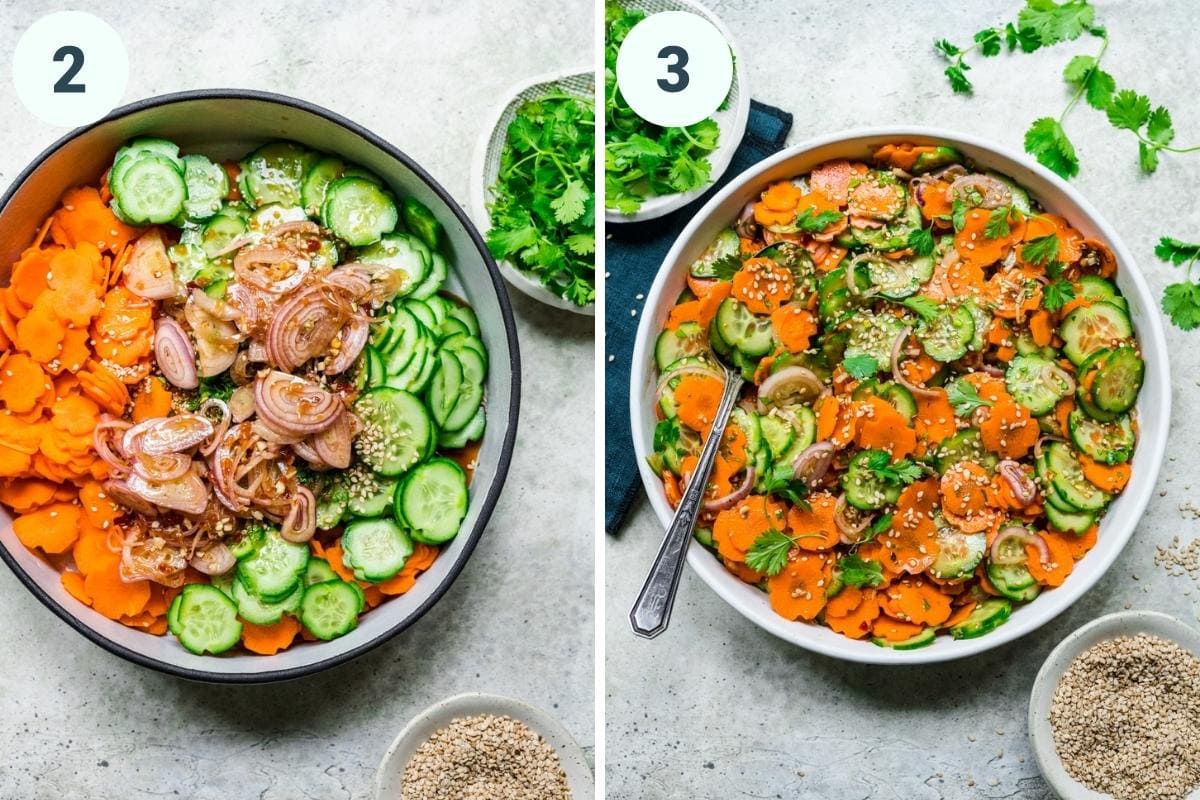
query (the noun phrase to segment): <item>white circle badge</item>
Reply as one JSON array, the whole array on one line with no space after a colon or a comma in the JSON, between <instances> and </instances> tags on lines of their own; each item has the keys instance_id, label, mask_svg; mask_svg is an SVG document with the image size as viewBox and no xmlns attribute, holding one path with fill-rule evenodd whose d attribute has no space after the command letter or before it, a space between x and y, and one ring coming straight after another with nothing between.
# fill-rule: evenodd
<instances>
[{"instance_id":1,"label":"white circle badge","mask_svg":"<svg viewBox=\"0 0 1200 800\"><path fill-rule=\"evenodd\" d=\"M730 47L721 32L708 20L687 11L669 11L651 15L640 22L628 33L618 53L616 68L618 87L632 110L648 122L665 127L682 127L696 123L710 116L724 101L732 84L734 67Z\"/></svg>"},{"instance_id":2,"label":"white circle badge","mask_svg":"<svg viewBox=\"0 0 1200 800\"><path fill-rule=\"evenodd\" d=\"M99 119L116 106L124 95L129 69L127 52L121 37L107 22L87 12L64 11L50 14L39 19L24 32L17 43L13 58L13 79L18 96L31 113L47 123L65 127L82 125Z\"/></svg>"}]
</instances>

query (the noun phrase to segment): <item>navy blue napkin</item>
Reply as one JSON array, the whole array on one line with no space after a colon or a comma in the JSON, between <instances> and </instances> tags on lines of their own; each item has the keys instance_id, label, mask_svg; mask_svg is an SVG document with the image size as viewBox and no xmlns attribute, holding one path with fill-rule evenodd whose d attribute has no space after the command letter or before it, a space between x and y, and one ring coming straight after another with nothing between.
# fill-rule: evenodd
<instances>
[{"instance_id":1,"label":"navy blue napkin","mask_svg":"<svg viewBox=\"0 0 1200 800\"><path fill-rule=\"evenodd\" d=\"M793 120L791 113L752 100L745 135L724 175L700 198L666 216L640 223L606 225L605 286L606 325L605 426L606 430L605 461L605 528L609 534L615 533L640 493L641 484L632 444L629 414L629 380L634 339L647 293L664 258L680 232L712 195L734 178L758 162L782 149Z\"/></svg>"}]
</instances>

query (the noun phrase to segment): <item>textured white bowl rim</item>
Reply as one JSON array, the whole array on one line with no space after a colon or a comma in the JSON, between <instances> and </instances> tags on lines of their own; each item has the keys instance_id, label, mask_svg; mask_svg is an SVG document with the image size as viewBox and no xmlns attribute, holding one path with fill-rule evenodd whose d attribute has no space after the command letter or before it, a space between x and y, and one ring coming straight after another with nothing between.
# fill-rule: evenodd
<instances>
[{"instance_id":1,"label":"textured white bowl rim","mask_svg":"<svg viewBox=\"0 0 1200 800\"><path fill-rule=\"evenodd\" d=\"M518 96L529 89L542 84L552 84L567 78L588 75L594 75L593 68L585 66L541 75L518 83L503 93L501 101L487 118L488 122L482 129L473 154L470 171L470 215L485 238L492 225L487 205L491 179L486 174L487 155L495 136L507 134L498 130L508 108ZM554 293L538 280L506 260L496 259L502 273L510 285L529 297L552 307L588 316L595 315L595 301L582 307Z\"/></svg>"},{"instance_id":2,"label":"textured white bowl rim","mask_svg":"<svg viewBox=\"0 0 1200 800\"><path fill-rule=\"evenodd\" d=\"M975 136L927 126L857 128L815 138L775 154L732 180L700 210L676 240L663 263L648 294L635 340L630 381L630 409L633 441L639 469L652 506L665 529L673 514L659 479L646 464L651 432L642 425L649 408L643 406L646 371L653 369L653 343L674 297L665 295L673 268L710 215L727 199L754 184L765 173L819 149L852 141L879 142L911 139L944 142L1006 160L1044 180L1097 229L1115 253L1120 266L1119 281L1133 289L1132 296L1139 339L1145 359L1157 369L1149 370L1138 403L1140 429L1132 480L1102 522L1101 541L1064 585L1046 592L1035 601L1017 609L1008 621L983 637L961 640L940 636L932 646L906 651L880 647L867 640L851 640L813 623L789 621L771 611L764 595L741 582L704 548L693 541L687 562L716 593L755 624L783 639L824 655L867 664L918 664L954 660L987 651L1023 636L1057 616L1087 591L1114 562L1132 534L1152 494L1166 446L1171 398L1167 348L1158 306L1132 256L1115 231L1075 188L1028 157Z\"/></svg>"},{"instance_id":3,"label":"textured white bowl rim","mask_svg":"<svg viewBox=\"0 0 1200 800\"><path fill-rule=\"evenodd\" d=\"M1073 779L1066 771L1056 751L1049 719L1049 712L1054 692L1062 675L1076 657L1099 642L1120 636L1144 633L1170 640L1200 657L1200 633L1193 627L1169 615L1156 611L1131 610L1102 616L1081 627L1066 637L1048 656L1037 674L1031 694L1028 717L1030 743L1043 777L1053 790L1065 800L1111 800L1110 796L1088 789ZM1200 798L1199 789L1189 795L1190 800Z\"/></svg>"},{"instance_id":4,"label":"textured white bowl rim","mask_svg":"<svg viewBox=\"0 0 1200 800\"><path fill-rule=\"evenodd\" d=\"M671 4L676 4L705 18L717 28L730 46L734 59L734 79L738 87L738 99L734 112L727 125L722 126L717 150L707 156L711 166L709 183L690 192L648 197L634 214L627 215L605 208L605 221L612 223L634 223L662 217L692 202L711 189L727 170L738 147L741 143L747 126L751 97L746 79L745 58L728 29L720 18L705 7L692 0L669 0Z\"/></svg>"},{"instance_id":5,"label":"textured white bowl rim","mask_svg":"<svg viewBox=\"0 0 1200 800\"><path fill-rule=\"evenodd\" d=\"M546 712L522 701L502 696L482 693L464 693L436 702L415 716L399 733L384 756L376 773L374 794L377 800L403 800L400 790L400 780L412 754L431 734L457 718L486 714L511 717L523 723L541 735L557 751L559 762L567 776L573 800L594 800L594 778L581 749L569 732L553 717Z\"/></svg>"}]
</instances>

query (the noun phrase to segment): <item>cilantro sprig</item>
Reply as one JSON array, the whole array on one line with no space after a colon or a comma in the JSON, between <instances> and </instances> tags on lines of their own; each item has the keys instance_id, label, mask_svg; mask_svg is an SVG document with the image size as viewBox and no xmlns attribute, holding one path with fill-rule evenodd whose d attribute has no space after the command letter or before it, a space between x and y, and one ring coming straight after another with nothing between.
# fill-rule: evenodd
<instances>
[{"instance_id":1,"label":"cilantro sprig","mask_svg":"<svg viewBox=\"0 0 1200 800\"><path fill-rule=\"evenodd\" d=\"M1192 270L1197 260L1200 260L1200 243L1188 243L1172 237L1162 237L1155 249L1156 256L1161 260L1183 268L1184 272L1184 280L1166 286L1162 300L1162 308L1176 326L1186 331L1193 330L1200 326L1200 285L1192 279Z\"/></svg>"},{"instance_id":2,"label":"cilantro sprig","mask_svg":"<svg viewBox=\"0 0 1200 800\"><path fill-rule=\"evenodd\" d=\"M890 454L883 450L874 450L869 452L864 462L866 469L879 480L896 485L906 485L918 479L923 472L921 466L910 459L905 458L892 462Z\"/></svg>"},{"instance_id":3,"label":"cilantro sprig","mask_svg":"<svg viewBox=\"0 0 1200 800\"><path fill-rule=\"evenodd\" d=\"M686 192L705 187L711 181L711 165L706 157L717 149L720 133L718 124L710 118L686 127L659 127L644 120L633 111L619 91L616 79L616 59L621 45L632 28L646 16L643 11L627 8L611 0L606 5L605 79L606 117L605 140L605 201L607 207L625 214L634 214L648 197Z\"/></svg>"},{"instance_id":4,"label":"cilantro sprig","mask_svg":"<svg viewBox=\"0 0 1200 800\"><path fill-rule=\"evenodd\" d=\"M845 586L860 588L865 587L876 587L885 583L881 563L871 559L864 559L854 552L838 559L836 566L836 570Z\"/></svg>"},{"instance_id":5,"label":"cilantro sprig","mask_svg":"<svg viewBox=\"0 0 1200 800\"><path fill-rule=\"evenodd\" d=\"M596 299L595 277L594 114L592 99L568 94L550 94L522 103L508 128L496 182L491 186L492 202L489 208L492 226L486 237L491 254L534 276L555 293L582 308Z\"/></svg>"},{"instance_id":6,"label":"cilantro sprig","mask_svg":"<svg viewBox=\"0 0 1200 800\"><path fill-rule=\"evenodd\" d=\"M1057 279L1047 284L1043 290L1043 305L1046 310L1056 312L1062 309L1065 305L1077 296L1073 285L1070 281L1063 279Z\"/></svg>"},{"instance_id":7,"label":"cilantro sprig","mask_svg":"<svg viewBox=\"0 0 1200 800\"><path fill-rule=\"evenodd\" d=\"M796 539L776 529L771 529L758 536L747 553L745 564L752 569L770 576L777 575L787 563L789 551L795 546Z\"/></svg>"},{"instance_id":8,"label":"cilantro sprig","mask_svg":"<svg viewBox=\"0 0 1200 800\"><path fill-rule=\"evenodd\" d=\"M952 382L947 386L947 397L957 416L968 416L978 408L993 405L992 401L986 399L980 396L976 387L967 381L959 379Z\"/></svg>"},{"instance_id":9,"label":"cilantro sprig","mask_svg":"<svg viewBox=\"0 0 1200 800\"><path fill-rule=\"evenodd\" d=\"M879 364L875 357L867 354L859 354L845 357L841 363L846 372L857 380L863 380L874 376L879 370Z\"/></svg>"}]
</instances>

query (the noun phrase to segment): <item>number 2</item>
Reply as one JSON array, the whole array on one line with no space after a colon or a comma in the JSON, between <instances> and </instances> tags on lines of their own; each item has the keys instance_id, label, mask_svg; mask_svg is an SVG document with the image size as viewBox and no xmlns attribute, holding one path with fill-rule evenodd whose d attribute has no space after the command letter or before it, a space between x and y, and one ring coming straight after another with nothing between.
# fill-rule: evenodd
<instances>
[{"instance_id":1,"label":"number 2","mask_svg":"<svg viewBox=\"0 0 1200 800\"><path fill-rule=\"evenodd\" d=\"M674 57L674 62L667 64L667 73L675 78L674 80L658 79L657 84L664 92L677 93L686 89L690 81L690 77L684 68L688 63L689 57L687 52L684 48L677 45L671 45L662 48L658 54L658 58L665 59Z\"/></svg>"},{"instance_id":2,"label":"number 2","mask_svg":"<svg viewBox=\"0 0 1200 800\"><path fill-rule=\"evenodd\" d=\"M70 59L70 65L53 87L53 93L85 93L86 84L72 82L84 65L84 53L79 47L72 45L64 45L54 53L53 61L60 62Z\"/></svg>"}]
</instances>

